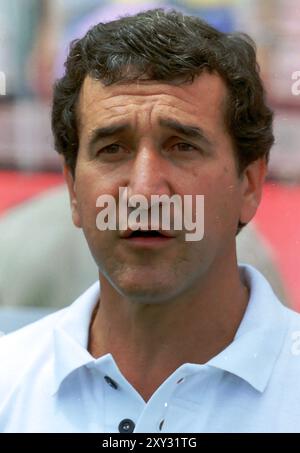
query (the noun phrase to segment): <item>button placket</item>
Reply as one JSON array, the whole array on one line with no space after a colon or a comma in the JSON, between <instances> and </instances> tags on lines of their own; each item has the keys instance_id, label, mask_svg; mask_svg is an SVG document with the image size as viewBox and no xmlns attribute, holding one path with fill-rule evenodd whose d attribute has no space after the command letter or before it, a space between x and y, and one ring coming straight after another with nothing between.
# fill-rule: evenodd
<instances>
[{"instance_id":1,"label":"button placket","mask_svg":"<svg viewBox=\"0 0 300 453\"><path fill-rule=\"evenodd\" d=\"M140 403L136 401L135 395L131 394L131 389L127 387L126 382L122 381L122 376L119 377L113 370L112 373L103 374L102 378L104 393L104 420L105 432L120 433L126 434L134 431L139 415L142 412L143 408Z\"/></svg>"},{"instance_id":2,"label":"button placket","mask_svg":"<svg viewBox=\"0 0 300 453\"><path fill-rule=\"evenodd\" d=\"M159 422L158 427L159 431L162 431L166 421L167 417L167 413L169 409L169 402L165 401L164 406L163 414L162 417ZM180 377L175 383L173 391L171 392L169 396L169 400L171 399L173 395L176 391L177 390L177 386L181 384L185 381L185 377Z\"/></svg>"}]
</instances>

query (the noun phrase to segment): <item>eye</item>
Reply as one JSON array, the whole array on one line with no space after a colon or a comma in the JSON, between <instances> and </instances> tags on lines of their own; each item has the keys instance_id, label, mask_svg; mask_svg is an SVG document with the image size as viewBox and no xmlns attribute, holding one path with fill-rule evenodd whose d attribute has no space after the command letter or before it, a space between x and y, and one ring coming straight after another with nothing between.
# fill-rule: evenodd
<instances>
[{"instance_id":1,"label":"eye","mask_svg":"<svg viewBox=\"0 0 300 453\"><path fill-rule=\"evenodd\" d=\"M120 145L116 144L112 144L105 147L98 151L98 154L103 154L101 153L110 154L114 154L118 153L121 149L122 147Z\"/></svg>"},{"instance_id":2,"label":"eye","mask_svg":"<svg viewBox=\"0 0 300 453\"><path fill-rule=\"evenodd\" d=\"M105 162L115 162L127 159L130 153L130 149L129 148L118 143L112 143L112 144L105 146L101 148L96 152L96 156L98 160Z\"/></svg>"},{"instance_id":3,"label":"eye","mask_svg":"<svg viewBox=\"0 0 300 453\"><path fill-rule=\"evenodd\" d=\"M182 142L181 143L177 143L174 145L172 147L173 150L181 152L189 152L197 150L197 148L193 145L192 145L188 143Z\"/></svg>"}]
</instances>

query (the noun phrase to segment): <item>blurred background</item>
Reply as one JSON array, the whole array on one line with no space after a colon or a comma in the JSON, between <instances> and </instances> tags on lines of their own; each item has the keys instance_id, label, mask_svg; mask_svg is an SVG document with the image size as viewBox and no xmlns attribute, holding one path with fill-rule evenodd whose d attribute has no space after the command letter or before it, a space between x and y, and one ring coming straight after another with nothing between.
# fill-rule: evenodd
<instances>
[{"instance_id":1,"label":"blurred background","mask_svg":"<svg viewBox=\"0 0 300 453\"><path fill-rule=\"evenodd\" d=\"M98 22L106 22L119 16L157 7L175 8L189 14L198 15L222 31L245 31L257 42L258 57L270 104L275 112L275 131L276 143L273 149L263 200L255 220L238 238L239 260L255 265L265 274L284 303L300 311L300 50L300 0L174 0L164 1L114 0L0 0L0 330L8 332L60 307L68 305L97 278L97 271L90 256L81 233L72 226L58 155L54 150L50 126L51 93L53 81L62 75L70 41L83 36L90 26Z\"/></svg>"}]
</instances>

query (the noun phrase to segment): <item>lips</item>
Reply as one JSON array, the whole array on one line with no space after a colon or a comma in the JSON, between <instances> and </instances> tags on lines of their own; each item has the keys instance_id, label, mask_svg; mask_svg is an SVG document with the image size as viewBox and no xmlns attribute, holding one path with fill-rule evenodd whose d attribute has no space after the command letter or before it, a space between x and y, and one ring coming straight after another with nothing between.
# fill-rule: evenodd
<instances>
[{"instance_id":1,"label":"lips","mask_svg":"<svg viewBox=\"0 0 300 453\"><path fill-rule=\"evenodd\" d=\"M164 230L160 229L156 230L147 229L149 230L144 229L132 230L130 228L125 231L121 232L120 236L123 238L127 239L137 237L151 238L160 237L170 238L175 237L174 233L168 230Z\"/></svg>"}]
</instances>

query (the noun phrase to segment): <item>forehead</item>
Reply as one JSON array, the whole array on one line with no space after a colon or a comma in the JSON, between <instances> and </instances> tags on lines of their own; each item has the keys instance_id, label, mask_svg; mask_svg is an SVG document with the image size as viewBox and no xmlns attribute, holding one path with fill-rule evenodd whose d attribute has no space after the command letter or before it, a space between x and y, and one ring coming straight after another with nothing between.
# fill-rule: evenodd
<instances>
[{"instance_id":1,"label":"forehead","mask_svg":"<svg viewBox=\"0 0 300 453\"><path fill-rule=\"evenodd\" d=\"M102 82L87 76L84 81L81 89L77 109L77 113L81 130L86 126L96 126L100 121L123 120L127 117L150 113L154 118L156 112L158 117L166 114L195 122L199 120L210 123L223 124L224 107L227 91L225 84L218 74L210 74L205 72L194 79L192 83L177 84L140 80L126 84L122 83L106 86Z\"/></svg>"}]
</instances>

